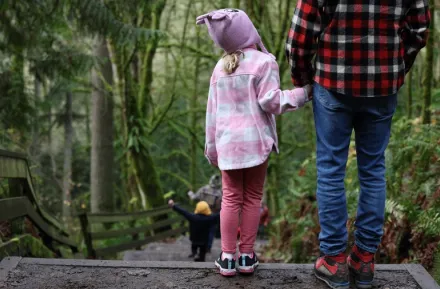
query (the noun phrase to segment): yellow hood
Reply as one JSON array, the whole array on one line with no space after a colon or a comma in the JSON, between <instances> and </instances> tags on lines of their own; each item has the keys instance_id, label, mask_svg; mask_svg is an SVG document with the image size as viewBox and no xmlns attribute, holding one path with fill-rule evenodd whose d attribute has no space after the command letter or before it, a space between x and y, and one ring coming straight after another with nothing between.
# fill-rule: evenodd
<instances>
[{"instance_id":1,"label":"yellow hood","mask_svg":"<svg viewBox=\"0 0 440 289\"><path fill-rule=\"evenodd\" d=\"M195 214L196 214L211 215L211 213L212 213L208 203L204 201L201 201L197 203L195 210Z\"/></svg>"}]
</instances>

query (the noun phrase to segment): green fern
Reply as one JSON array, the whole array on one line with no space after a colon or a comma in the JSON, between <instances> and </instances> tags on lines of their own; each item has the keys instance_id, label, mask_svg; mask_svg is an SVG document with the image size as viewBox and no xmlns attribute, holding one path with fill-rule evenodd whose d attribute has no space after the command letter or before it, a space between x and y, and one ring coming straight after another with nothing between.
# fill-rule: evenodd
<instances>
[{"instance_id":1,"label":"green fern","mask_svg":"<svg viewBox=\"0 0 440 289\"><path fill-rule=\"evenodd\" d=\"M435 237L440 235L440 211L434 208L430 208L429 210L421 212L417 221L415 230L419 232L423 232L426 236L431 236Z\"/></svg>"},{"instance_id":2,"label":"green fern","mask_svg":"<svg viewBox=\"0 0 440 289\"><path fill-rule=\"evenodd\" d=\"M395 200L387 199L385 205L385 212L387 216L387 219L392 216L393 217L398 221L402 221L405 216L405 214L404 207L396 201Z\"/></svg>"},{"instance_id":3,"label":"green fern","mask_svg":"<svg viewBox=\"0 0 440 289\"><path fill-rule=\"evenodd\" d=\"M163 36L164 34L157 30L147 29L133 26L133 25L125 23L117 19L110 9L101 1L94 0L90 1L84 0L70 0L69 6L71 15L74 15L80 27L85 30L92 33L97 33L101 35L109 37L119 44L124 45L131 43L144 42L153 38L157 38ZM125 6L128 3L124 3Z\"/></svg>"}]
</instances>

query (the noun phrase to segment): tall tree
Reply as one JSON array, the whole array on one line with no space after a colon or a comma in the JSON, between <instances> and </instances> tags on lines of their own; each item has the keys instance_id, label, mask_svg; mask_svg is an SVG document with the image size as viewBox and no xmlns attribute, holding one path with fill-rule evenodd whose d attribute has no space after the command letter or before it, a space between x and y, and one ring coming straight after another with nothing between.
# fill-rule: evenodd
<instances>
[{"instance_id":1,"label":"tall tree","mask_svg":"<svg viewBox=\"0 0 440 289\"><path fill-rule=\"evenodd\" d=\"M71 189L72 179L71 181L72 173L72 152L73 132L73 128L72 123L73 119L72 100L72 92L67 92L66 94L64 130L64 155L63 178L63 210L62 210L64 219L71 216L71 200L72 202L71 193Z\"/></svg>"},{"instance_id":2,"label":"tall tree","mask_svg":"<svg viewBox=\"0 0 440 289\"><path fill-rule=\"evenodd\" d=\"M107 41L102 37L97 37L93 52L99 62L92 72L92 115L91 120L92 124L91 133L91 210L93 213L104 212L110 212L113 208L113 170L114 160L113 137L114 132L113 117L113 96L111 92L111 88L113 80L112 64L109 57L109 52L107 46Z\"/></svg>"},{"instance_id":3,"label":"tall tree","mask_svg":"<svg viewBox=\"0 0 440 289\"><path fill-rule=\"evenodd\" d=\"M157 170L152 157L149 138L157 129L174 101L173 97L162 105L157 105L154 100L152 87L153 83L153 64L160 38L156 35L143 41L139 41L134 45L121 45L117 43L112 43L110 52L116 68L117 90L121 100L121 134L125 152L123 162L128 192L130 196L131 209L145 209L159 206L163 204L162 188ZM159 31L161 16L165 8L166 0L150 2L140 2L129 5L115 3L113 8L118 10L127 22L133 23L133 25L155 31ZM143 11L142 15L130 12L134 11ZM139 66L136 59L139 59Z\"/></svg>"}]
</instances>

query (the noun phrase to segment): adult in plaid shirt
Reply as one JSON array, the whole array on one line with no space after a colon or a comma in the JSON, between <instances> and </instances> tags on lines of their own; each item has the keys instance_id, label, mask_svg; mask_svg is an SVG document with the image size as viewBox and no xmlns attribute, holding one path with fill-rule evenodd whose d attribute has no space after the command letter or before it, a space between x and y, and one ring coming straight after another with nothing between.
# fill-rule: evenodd
<instances>
[{"instance_id":1,"label":"adult in plaid shirt","mask_svg":"<svg viewBox=\"0 0 440 289\"><path fill-rule=\"evenodd\" d=\"M317 141L317 165L318 177L317 196L321 229L319 237L321 254L315 264L315 275L333 288L349 288L348 271L354 274L357 288L371 288L374 275L374 254L379 246L383 231L385 200L386 193L384 152L388 144L391 124L397 101L397 93L421 48L425 46L430 19L429 8L426 0L299 0L293 18L286 46L286 52L290 64L293 83L298 87L315 82L313 104ZM356 223L355 245L347 259L345 255L347 244L347 211L344 184L345 170L351 134L354 128L360 184L360 192Z\"/></svg>"}]
</instances>

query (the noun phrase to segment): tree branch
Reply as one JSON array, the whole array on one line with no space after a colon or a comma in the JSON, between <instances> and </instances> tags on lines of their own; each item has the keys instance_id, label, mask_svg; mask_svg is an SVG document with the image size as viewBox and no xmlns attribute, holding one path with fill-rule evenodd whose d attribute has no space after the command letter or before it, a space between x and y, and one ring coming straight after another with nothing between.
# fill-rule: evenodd
<instances>
[{"instance_id":1,"label":"tree branch","mask_svg":"<svg viewBox=\"0 0 440 289\"><path fill-rule=\"evenodd\" d=\"M202 50L192 46L188 45L184 45L176 43L174 44L164 44L159 47L160 48L183 48L191 52L193 52L199 54L199 56L210 59L216 62L218 61L219 57L218 55L208 53Z\"/></svg>"},{"instance_id":2,"label":"tree branch","mask_svg":"<svg viewBox=\"0 0 440 289\"><path fill-rule=\"evenodd\" d=\"M173 104L175 99L175 95L173 94L172 94L170 100L166 106L163 111L160 115L158 119L153 126L154 127L150 130L149 135L152 135L160 125L162 122L164 118L170 109L172 105Z\"/></svg>"}]
</instances>

